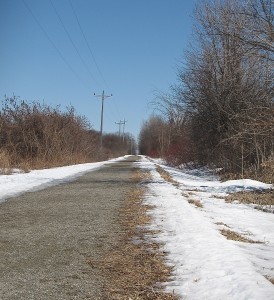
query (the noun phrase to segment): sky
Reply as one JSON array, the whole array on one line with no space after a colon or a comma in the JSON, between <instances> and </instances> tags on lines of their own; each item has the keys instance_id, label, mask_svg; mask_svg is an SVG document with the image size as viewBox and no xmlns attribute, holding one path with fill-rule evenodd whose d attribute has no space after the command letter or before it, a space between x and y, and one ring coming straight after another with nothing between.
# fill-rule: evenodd
<instances>
[{"instance_id":1,"label":"sky","mask_svg":"<svg viewBox=\"0 0 274 300\"><path fill-rule=\"evenodd\" d=\"M141 125L153 112L152 102L159 91L166 92L177 79L177 70L190 40L193 26L193 13L195 1L185 0L44 0L0 0L0 100L14 95L30 102L35 101L43 102L54 107L60 105L64 110L68 105L75 107L77 114L86 116L94 130L100 130L101 106L101 98L93 95L101 95L104 89L106 95L114 95L104 100L104 132L112 133L118 131L119 127L116 123L125 120L125 131L138 137Z\"/></svg>"}]
</instances>

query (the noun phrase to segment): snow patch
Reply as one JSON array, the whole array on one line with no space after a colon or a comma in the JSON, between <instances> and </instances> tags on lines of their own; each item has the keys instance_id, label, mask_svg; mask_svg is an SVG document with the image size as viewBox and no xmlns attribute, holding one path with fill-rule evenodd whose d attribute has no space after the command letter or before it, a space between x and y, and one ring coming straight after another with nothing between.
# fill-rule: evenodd
<instances>
[{"instance_id":1,"label":"snow patch","mask_svg":"<svg viewBox=\"0 0 274 300\"><path fill-rule=\"evenodd\" d=\"M161 232L155 237L159 242L164 243L164 250L167 254L167 263L173 267L171 282L165 284L167 291L174 292L184 299L207 299L216 300L223 299L227 300L274 299L274 286L264 276L274 277L274 215L262 212L243 204L226 203L223 198L226 193L249 189L258 189L269 188L273 186L249 179L241 180L232 180L225 182L218 181L216 177L204 173L200 176L194 170L191 174L180 170L161 165L180 185L177 187L163 180L156 170L154 162L143 157L139 166L150 171L153 177L152 182L148 184L148 191L146 197L146 203L155 207L152 212L153 220L152 228ZM219 231L223 228L227 228L255 241L261 241L261 244L253 244L227 240ZM189 199L197 199L203 204L203 208L198 208L188 202Z\"/></svg>"},{"instance_id":2,"label":"snow patch","mask_svg":"<svg viewBox=\"0 0 274 300\"><path fill-rule=\"evenodd\" d=\"M70 181L78 177L87 172L96 170L102 167L107 164L117 161L126 159L124 157L114 159L100 162L74 165L62 167L39 170L34 170L27 173L20 173L17 169L15 173L8 175L0 175L0 203L12 197L17 196L25 192L43 189L50 186Z\"/></svg>"}]
</instances>

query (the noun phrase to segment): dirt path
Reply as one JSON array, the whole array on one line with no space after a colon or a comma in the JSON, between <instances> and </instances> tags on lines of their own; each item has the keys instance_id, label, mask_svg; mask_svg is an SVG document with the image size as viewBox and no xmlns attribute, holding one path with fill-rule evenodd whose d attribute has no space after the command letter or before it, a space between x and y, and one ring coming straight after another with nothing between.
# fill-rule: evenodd
<instances>
[{"instance_id":1,"label":"dirt path","mask_svg":"<svg viewBox=\"0 0 274 300\"><path fill-rule=\"evenodd\" d=\"M90 259L99 259L110 251L117 243L120 231L120 225L117 221L119 208L125 199L127 193L134 184L131 180L133 163L138 157L132 157L126 161L110 164L99 170L89 173L70 183L49 188L41 191L29 193L10 200L0 205L0 299L94 299L101 299L102 291L104 284L104 279L98 270L92 268L86 263Z\"/></svg>"}]
</instances>

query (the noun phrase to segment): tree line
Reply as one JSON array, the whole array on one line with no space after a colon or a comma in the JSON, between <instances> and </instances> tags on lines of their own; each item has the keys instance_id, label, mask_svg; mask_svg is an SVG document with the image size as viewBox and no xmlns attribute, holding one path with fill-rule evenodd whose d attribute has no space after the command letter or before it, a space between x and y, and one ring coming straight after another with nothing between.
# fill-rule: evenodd
<instances>
[{"instance_id":1,"label":"tree line","mask_svg":"<svg viewBox=\"0 0 274 300\"><path fill-rule=\"evenodd\" d=\"M222 167L228 172L243 173L249 171L258 172L264 168L272 168L273 174L274 146L274 84L274 4L273 0L213 0L203 2L195 9L195 29L192 41L184 55L184 65L179 67L178 76L178 84L171 87L168 92L158 94L154 103L158 113L143 124L139 137L140 149L141 153L156 156L165 157L169 162L177 165L191 161L201 164L210 164Z\"/></svg>"},{"instance_id":2,"label":"tree line","mask_svg":"<svg viewBox=\"0 0 274 300\"><path fill-rule=\"evenodd\" d=\"M8 169L16 167L25 169L58 166L79 163L98 161L130 153L135 147L135 142L133 137L127 133L124 137L124 143L118 134L105 134L103 137L103 148L100 147L100 133L92 129L88 121L85 117L77 115L73 107L69 107L65 110L61 110L60 106L53 107L37 102L28 103L22 100L18 97L6 97L1 101L0 120L0 169Z\"/></svg>"}]
</instances>

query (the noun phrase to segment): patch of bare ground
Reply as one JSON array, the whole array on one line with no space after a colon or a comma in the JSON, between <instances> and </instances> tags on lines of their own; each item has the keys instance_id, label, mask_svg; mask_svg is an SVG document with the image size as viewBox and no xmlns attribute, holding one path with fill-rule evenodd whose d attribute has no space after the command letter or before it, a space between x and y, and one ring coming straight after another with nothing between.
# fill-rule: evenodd
<instances>
[{"instance_id":1,"label":"patch of bare ground","mask_svg":"<svg viewBox=\"0 0 274 300\"><path fill-rule=\"evenodd\" d=\"M168 282L172 269L165 265L164 257L164 253L160 251L160 245L154 242L150 239L155 233L148 229L147 225L152 221L148 213L153 207L143 204L145 189L136 183L136 187L131 190L124 205L120 211L120 223L123 233L120 238L118 246L99 261L88 260L88 263L92 266L101 270L103 275L106 279L106 284L104 288L105 295L103 299L124 300L128 300L169 299L178 299L176 295L164 292L163 287L161 283ZM150 173L145 173L135 170L132 177L133 182L140 183L150 179Z\"/></svg>"},{"instance_id":2,"label":"patch of bare ground","mask_svg":"<svg viewBox=\"0 0 274 300\"><path fill-rule=\"evenodd\" d=\"M194 204L195 206L199 208L203 208L203 204L198 200L189 199L188 201L190 204Z\"/></svg>"},{"instance_id":3,"label":"patch of bare ground","mask_svg":"<svg viewBox=\"0 0 274 300\"><path fill-rule=\"evenodd\" d=\"M228 195L225 199L226 202L232 202L237 201L241 203L250 204L255 204L254 208L257 209L267 212L273 212L274 206L274 189L270 189L268 190L244 191Z\"/></svg>"},{"instance_id":4,"label":"patch of bare ground","mask_svg":"<svg viewBox=\"0 0 274 300\"><path fill-rule=\"evenodd\" d=\"M220 231L222 235L224 235L228 240L232 240L247 243L264 243L260 241L255 241L251 239L247 238L243 236L238 233L231 230L225 229L221 229Z\"/></svg>"},{"instance_id":5,"label":"patch of bare ground","mask_svg":"<svg viewBox=\"0 0 274 300\"><path fill-rule=\"evenodd\" d=\"M175 180L172 178L172 176L159 165L156 165L156 169L157 171L164 180L178 187L179 185L179 183Z\"/></svg>"}]
</instances>

